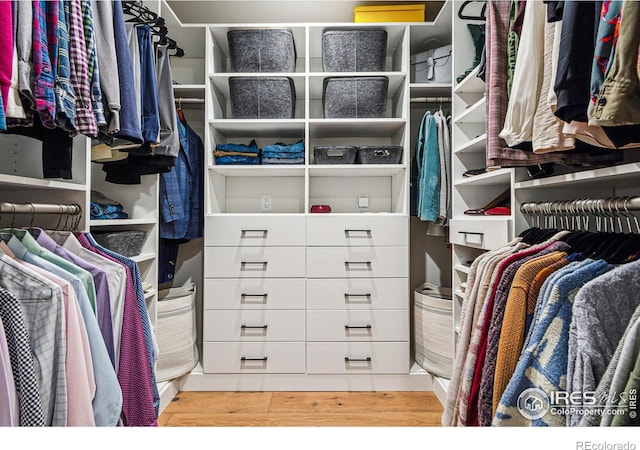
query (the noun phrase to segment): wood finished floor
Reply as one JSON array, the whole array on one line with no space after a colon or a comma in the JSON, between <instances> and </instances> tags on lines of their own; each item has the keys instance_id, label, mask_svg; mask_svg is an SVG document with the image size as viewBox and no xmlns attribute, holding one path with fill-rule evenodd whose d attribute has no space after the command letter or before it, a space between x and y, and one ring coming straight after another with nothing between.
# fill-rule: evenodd
<instances>
[{"instance_id":1,"label":"wood finished floor","mask_svg":"<svg viewBox=\"0 0 640 450\"><path fill-rule=\"evenodd\" d=\"M158 425L166 427L278 427L416 427L439 426L443 408L432 392L392 392L180 392L161 414Z\"/></svg>"}]
</instances>

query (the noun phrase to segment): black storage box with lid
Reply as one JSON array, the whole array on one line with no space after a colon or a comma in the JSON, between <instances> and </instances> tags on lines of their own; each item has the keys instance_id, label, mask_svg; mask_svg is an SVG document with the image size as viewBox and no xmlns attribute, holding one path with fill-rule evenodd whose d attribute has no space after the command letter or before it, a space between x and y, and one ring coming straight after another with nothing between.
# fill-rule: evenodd
<instances>
[{"instance_id":1,"label":"black storage box with lid","mask_svg":"<svg viewBox=\"0 0 640 450\"><path fill-rule=\"evenodd\" d=\"M383 30L369 29L371 30L329 30L324 32L322 38L322 53L323 71L328 72L381 72L385 70L387 42L387 32Z\"/></svg>"},{"instance_id":2,"label":"black storage box with lid","mask_svg":"<svg viewBox=\"0 0 640 450\"><path fill-rule=\"evenodd\" d=\"M295 117L295 103L296 99L294 82L291 78L285 77L230 77L229 81L231 108L231 116L235 119L291 119Z\"/></svg>"},{"instance_id":3,"label":"black storage box with lid","mask_svg":"<svg viewBox=\"0 0 640 450\"><path fill-rule=\"evenodd\" d=\"M295 44L292 33L285 29L238 29L228 31L227 36L230 56L231 72L295 72L296 58Z\"/></svg>"},{"instance_id":4,"label":"black storage box with lid","mask_svg":"<svg viewBox=\"0 0 640 450\"><path fill-rule=\"evenodd\" d=\"M354 146L318 146L314 148L314 156L316 164L353 164L356 159L358 147Z\"/></svg>"},{"instance_id":5,"label":"black storage box with lid","mask_svg":"<svg viewBox=\"0 0 640 450\"><path fill-rule=\"evenodd\" d=\"M324 79L323 88L323 110L325 118L380 118L385 117L388 86L388 78L384 76L374 76L372 77L329 77Z\"/></svg>"},{"instance_id":6,"label":"black storage box with lid","mask_svg":"<svg viewBox=\"0 0 640 450\"><path fill-rule=\"evenodd\" d=\"M403 149L402 146L360 146L358 149L356 162L362 164L400 164Z\"/></svg>"}]
</instances>

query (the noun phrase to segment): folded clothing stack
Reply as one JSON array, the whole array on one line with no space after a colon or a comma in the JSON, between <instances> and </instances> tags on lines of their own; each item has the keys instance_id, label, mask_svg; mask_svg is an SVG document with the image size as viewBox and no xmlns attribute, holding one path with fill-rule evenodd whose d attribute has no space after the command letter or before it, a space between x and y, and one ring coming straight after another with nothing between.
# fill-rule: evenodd
<instances>
[{"instance_id":1,"label":"folded clothing stack","mask_svg":"<svg viewBox=\"0 0 640 450\"><path fill-rule=\"evenodd\" d=\"M100 192L99 191L91 190L90 211L90 218L98 220L117 219L126 219L130 216L124 211L124 207L118 202L109 198Z\"/></svg>"},{"instance_id":2,"label":"folded clothing stack","mask_svg":"<svg viewBox=\"0 0 640 450\"><path fill-rule=\"evenodd\" d=\"M278 143L266 146L262 152L262 163L266 165L271 164L304 164L304 144L303 139L294 144L288 144Z\"/></svg>"},{"instance_id":3,"label":"folded clothing stack","mask_svg":"<svg viewBox=\"0 0 640 450\"><path fill-rule=\"evenodd\" d=\"M225 165L243 165L260 164L261 160L258 146L254 140L252 140L249 145L231 143L225 144L217 144L214 152L214 156L216 164Z\"/></svg>"}]
</instances>

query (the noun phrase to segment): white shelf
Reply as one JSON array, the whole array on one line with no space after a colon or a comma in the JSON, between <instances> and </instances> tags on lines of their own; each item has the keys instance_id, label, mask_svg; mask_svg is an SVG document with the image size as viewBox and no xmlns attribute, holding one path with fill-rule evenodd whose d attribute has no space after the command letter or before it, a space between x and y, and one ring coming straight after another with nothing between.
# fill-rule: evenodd
<instances>
[{"instance_id":1,"label":"white shelf","mask_svg":"<svg viewBox=\"0 0 640 450\"><path fill-rule=\"evenodd\" d=\"M511 169L497 169L499 170L492 171L455 181L454 184L456 187L465 186L490 186L501 185L505 184L509 186L511 178Z\"/></svg>"},{"instance_id":2,"label":"white shelf","mask_svg":"<svg viewBox=\"0 0 640 450\"><path fill-rule=\"evenodd\" d=\"M455 154L486 153L486 133L485 133L457 147L454 151Z\"/></svg>"},{"instance_id":3,"label":"white shelf","mask_svg":"<svg viewBox=\"0 0 640 450\"><path fill-rule=\"evenodd\" d=\"M305 119L262 119L258 120L254 119L215 119L208 122L219 132L227 136L253 138L258 137L299 137L304 137Z\"/></svg>"},{"instance_id":4,"label":"white shelf","mask_svg":"<svg viewBox=\"0 0 640 450\"><path fill-rule=\"evenodd\" d=\"M154 289L150 289L149 291L145 291L144 294L145 301L146 300L148 300L153 297L157 294L157 291Z\"/></svg>"},{"instance_id":5,"label":"white shelf","mask_svg":"<svg viewBox=\"0 0 640 450\"><path fill-rule=\"evenodd\" d=\"M178 97L191 98L196 98L204 100L205 98L205 92L206 86L203 84L173 84L174 95L177 99Z\"/></svg>"},{"instance_id":6,"label":"white shelf","mask_svg":"<svg viewBox=\"0 0 640 450\"><path fill-rule=\"evenodd\" d=\"M153 225L158 222L154 219L110 219L106 220L94 219L90 221L90 227L115 226L143 225Z\"/></svg>"},{"instance_id":7,"label":"white shelf","mask_svg":"<svg viewBox=\"0 0 640 450\"><path fill-rule=\"evenodd\" d=\"M391 136L404 128L406 124L406 120L402 119L365 119L310 119L309 121L311 138L333 137L356 137L360 136L373 137L386 137Z\"/></svg>"},{"instance_id":8,"label":"white shelf","mask_svg":"<svg viewBox=\"0 0 640 450\"><path fill-rule=\"evenodd\" d=\"M85 185L49 179L44 179L25 177L6 174L0 174L0 187L4 190L42 189L64 190L81 192L86 190Z\"/></svg>"},{"instance_id":9,"label":"white shelf","mask_svg":"<svg viewBox=\"0 0 640 450\"><path fill-rule=\"evenodd\" d=\"M465 293L462 291L458 289L455 289L454 292L456 296L462 299L464 299Z\"/></svg>"},{"instance_id":10,"label":"white shelf","mask_svg":"<svg viewBox=\"0 0 640 450\"><path fill-rule=\"evenodd\" d=\"M458 323L454 328L455 333L458 335L459 335L461 331L461 327Z\"/></svg>"},{"instance_id":11,"label":"white shelf","mask_svg":"<svg viewBox=\"0 0 640 450\"><path fill-rule=\"evenodd\" d=\"M486 119L486 97L483 96L482 98L468 108L456 118L454 119L454 123L458 124L475 123L473 124L481 123L485 123Z\"/></svg>"},{"instance_id":12,"label":"white shelf","mask_svg":"<svg viewBox=\"0 0 640 450\"><path fill-rule=\"evenodd\" d=\"M467 77L454 87L453 92L468 105L475 103L485 92L485 82L478 78L477 74L480 70L478 65Z\"/></svg>"},{"instance_id":13,"label":"white shelf","mask_svg":"<svg viewBox=\"0 0 640 450\"><path fill-rule=\"evenodd\" d=\"M460 264L458 264L454 266L455 270L462 273L469 274L470 270L470 267Z\"/></svg>"},{"instance_id":14,"label":"white shelf","mask_svg":"<svg viewBox=\"0 0 640 450\"><path fill-rule=\"evenodd\" d=\"M388 164L371 165L357 164L347 164L345 165L310 165L309 170L310 176L325 176L329 177L334 176L347 177L388 176L392 176L407 169L406 166L401 164L396 165Z\"/></svg>"},{"instance_id":15,"label":"white shelf","mask_svg":"<svg viewBox=\"0 0 640 450\"><path fill-rule=\"evenodd\" d=\"M208 166L211 172L226 176L247 177L304 177L305 173L305 165L286 166L258 165L254 166L248 165L244 166L234 165L227 166L223 165Z\"/></svg>"},{"instance_id":16,"label":"white shelf","mask_svg":"<svg viewBox=\"0 0 640 450\"><path fill-rule=\"evenodd\" d=\"M555 188L561 186L564 188L579 188L587 185L592 186L596 185L601 186L613 187L638 186L638 175L640 172L640 163L632 163L615 166L577 172L515 183L515 189Z\"/></svg>"},{"instance_id":17,"label":"white shelf","mask_svg":"<svg viewBox=\"0 0 640 450\"><path fill-rule=\"evenodd\" d=\"M150 261L156 258L156 254L152 253L143 253L145 254L141 254L128 258L138 263L147 262L145 261Z\"/></svg>"}]
</instances>

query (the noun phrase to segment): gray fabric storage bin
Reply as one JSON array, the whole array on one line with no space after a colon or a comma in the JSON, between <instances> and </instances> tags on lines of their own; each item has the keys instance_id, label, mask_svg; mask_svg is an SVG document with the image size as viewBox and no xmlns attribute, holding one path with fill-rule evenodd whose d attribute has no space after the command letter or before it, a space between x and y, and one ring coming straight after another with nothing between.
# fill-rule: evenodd
<instances>
[{"instance_id":1,"label":"gray fabric storage bin","mask_svg":"<svg viewBox=\"0 0 640 450\"><path fill-rule=\"evenodd\" d=\"M403 148L400 146L363 146L358 148L357 157L357 163L364 164L400 164Z\"/></svg>"},{"instance_id":2,"label":"gray fabric storage bin","mask_svg":"<svg viewBox=\"0 0 640 450\"><path fill-rule=\"evenodd\" d=\"M353 164L356 159L357 151L358 147L354 146L319 146L314 148L314 156L316 164Z\"/></svg>"},{"instance_id":3,"label":"gray fabric storage bin","mask_svg":"<svg viewBox=\"0 0 640 450\"><path fill-rule=\"evenodd\" d=\"M322 54L323 70L327 72L381 72L385 70L387 39L387 32L383 30L375 30L329 30L324 32L322 38Z\"/></svg>"},{"instance_id":4,"label":"gray fabric storage bin","mask_svg":"<svg viewBox=\"0 0 640 450\"><path fill-rule=\"evenodd\" d=\"M127 230L129 231L109 232L92 232L92 235L98 244L114 252L126 257L136 256L140 254L143 245L146 239L147 233L148 232L136 230Z\"/></svg>"},{"instance_id":5,"label":"gray fabric storage bin","mask_svg":"<svg viewBox=\"0 0 640 450\"><path fill-rule=\"evenodd\" d=\"M388 78L383 76L375 77L329 77L324 79L323 88L323 110L325 118L381 118L385 116L388 86Z\"/></svg>"},{"instance_id":6,"label":"gray fabric storage bin","mask_svg":"<svg viewBox=\"0 0 640 450\"><path fill-rule=\"evenodd\" d=\"M230 77L229 82L232 118L237 119L290 119L295 117L295 87L292 79L285 77Z\"/></svg>"},{"instance_id":7,"label":"gray fabric storage bin","mask_svg":"<svg viewBox=\"0 0 640 450\"><path fill-rule=\"evenodd\" d=\"M232 72L295 72L296 60L296 51L292 33L284 29L243 29L241 30L230 30L227 34Z\"/></svg>"}]
</instances>

